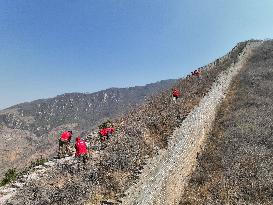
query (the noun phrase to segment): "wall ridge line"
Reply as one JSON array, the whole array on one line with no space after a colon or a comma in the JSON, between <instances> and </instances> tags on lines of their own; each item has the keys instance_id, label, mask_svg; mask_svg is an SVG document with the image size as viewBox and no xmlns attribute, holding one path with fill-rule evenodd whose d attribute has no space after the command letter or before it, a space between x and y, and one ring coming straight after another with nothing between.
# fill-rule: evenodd
<instances>
[{"instance_id":1,"label":"wall ridge line","mask_svg":"<svg viewBox=\"0 0 273 205\"><path fill-rule=\"evenodd\" d=\"M238 61L220 74L217 79L213 84L209 92L203 97L198 106L194 108L180 126L173 133L170 141L167 150L161 150L159 155L152 159L148 165L144 169L142 177L138 183L128 189L122 204L131 205L149 205L156 204L163 205L178 204L184 188L186 184L186 178L192 169L196 158L196 155L206 136L211 129L219 106L226 95L233 79L243 67L250 55L252 50L258 47L263 42L248 42L242 52L238 57Z\"/></svg>"}]
</instances>

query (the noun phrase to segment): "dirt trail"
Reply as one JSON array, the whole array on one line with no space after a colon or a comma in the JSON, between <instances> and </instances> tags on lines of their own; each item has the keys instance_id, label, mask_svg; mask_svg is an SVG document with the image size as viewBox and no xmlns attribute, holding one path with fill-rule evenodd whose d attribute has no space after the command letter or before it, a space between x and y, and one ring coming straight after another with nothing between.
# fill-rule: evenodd
<instances>
[{"instance_id":1,"label":"dirt trail","mask_svg":"<svg viewBox=\"0 0 273 205\"><path fill-rule=\"evenodd\" d=\"M262 42L248 42L243 52L240 54L238 62L233 65L221 74L213 85L209 93L203 98L199 104L199 106L194 109L183 122L181 126L173 133L171 140L168 145L168 149L164 151L161 151L159 155L153 159L146 165L138 183L132 187L126 192L126 196L123 200L123 204L141 204L145 205L154 204L167 205L174 204L178 204L183 191L183 189L187 181L187 177L195 166L196 156L207 134L210 130L215 118L217 110L219 106L226 94L233 79L242 68L247 60L250 56L252 49L257 48Z\"/></svg>"}]
</instances>

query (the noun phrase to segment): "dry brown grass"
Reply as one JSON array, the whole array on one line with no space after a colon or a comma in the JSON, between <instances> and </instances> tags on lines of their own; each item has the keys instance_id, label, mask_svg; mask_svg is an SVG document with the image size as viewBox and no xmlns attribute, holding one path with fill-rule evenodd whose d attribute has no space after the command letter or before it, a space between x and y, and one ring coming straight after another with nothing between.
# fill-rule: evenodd
<instances>
[{"instance_id":1,"label":"dry brown grass","mask_svg":"<svg viewBox=\"0 0 273 205\"><path fill-rule=\"evenodd\" d=\"M16 202L29 203L45 201L58 204L60 201L64 204L83 204L87 199L90 204L95 204L100 201L105 200L116 200L120 198L125 190L137 181L142 169L146 162L147 158L156 156L158 149L163 149L167 147L168 140L175 128L177 128L189 113L200 101L209 90L214 81L222 71L227 69L236 59L239 53L244 47L244 42L238 49L234 51L233 56L217 64L213 69L204 70L202 80L192 77L180 80L176 86L181 92L181 97L176 104L172 101L171 90L160 93L152 98L139 108L136 109L124 117L115 121L117 130L116 135L111 142L107 142L107 147L101 151L99 160L92 164L88 164L86 170L71 176L71 183L67 183L61 190L57 188L48 189L33 181L32 187L28 186L16 195ZM73 173L73 168L67 166L67 170L59 169L55 170L52 174L61 176L66 172ZM32 195L34 186L37 189L36 194Z\"/></svg>"},{"instance_id":2,"label":"dry brown grass","mask_svg":"<svg viewBox=\"0 0 273 205\"><path fill-rule=\"evenodd\" d=\"M187 187L181 199L181 205L210 204L273 204L273 173L272 169L273 161L273 145L272 130L273 125L271 120L273 116L272 103L273 103L272 96L273 92L272 85L273 78L271 78L271 85L268 81L268 76L272 76L273 70L273 42L265 44L261 49L255 51L253 56L246 66L246 68L237 79L219 111L215 122L214 129L208 137L204 149L197 159L198 163L196 170L192 173Z\"/></svg>"},{"instance_id":3,"label":"dry brown grass","mask_svg":"<svg viewBox=\"0 0 273 205\"><path fill-rule=\"evenodd\" d=\"M213 201L213 193L215 188L219 187L223 182L223 168L221 162L221 158L218 154L221 148L221 144L223 139L223 133L219 125L221 122L215 124L215 129L211 132L206 141L206 144L203 149L202 154L198 154L198 164L189 181L189 185L184 192L180 204L184 205L207 204L203 202ZM230 109L235 96L238 85L238 78L230 89L230 90L219 111L218 116L216 120L230 112ZM227 191L224 185L219 191L220 200L226 204L228 204L228 196Z\"/></svg>"}]
</instances>

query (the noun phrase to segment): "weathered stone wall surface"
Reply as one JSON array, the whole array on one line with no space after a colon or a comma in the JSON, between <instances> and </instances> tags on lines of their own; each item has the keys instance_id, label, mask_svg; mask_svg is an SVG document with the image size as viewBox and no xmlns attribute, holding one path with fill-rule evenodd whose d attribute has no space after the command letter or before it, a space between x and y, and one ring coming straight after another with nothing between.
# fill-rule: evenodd
<instances>
[{"instance_id":1,"label":"weathered stone wall surface","mask_svg":"<svg viewBox=\"0 0 273 205\"><path fill-rule=\"evenodd\" d=\"M205 67L202 73L202 79L190 76L178 82L177 87L186 93L174 104L167 91L155 97L132 115L121 119L117 124L120 123L119 132L107 145L105 149L97 151L87 165L87 169L77 170L77 160L70 158L50 161L43 166L35 167L15 182L0 189L0 204L20 205L25 204L39 205L44 204L72 204L76 205L89 204L119 204L120 200L125 204L177 204L187 180L187 176L195 166L196 155L213 122L217 108L224 97L231 80L243 66L252 49L262 43L257 41L249 41L240 43L228 54ZM126 194L124 197L124 190L127 190ZM143 165L148 163L143 170Z\"/></svg>"},{"instance_id":2,"label":"weathered stone wall surface","mask_svg":"<svg viewBox=\"0 0 273 205\"><path fill-rule=\"evenodd\" d=\"M165 205L178 204L189 174L194 167L196 157L208 132L210 131L216 115L217 109L225 96L233 79L243 67L245 63L251 54L251 50L256 48L263 42L259 41L249 41L236 62L224 72L220 74L209 92L201 101L198 107L197 107L191 112L178 129L174 131L173 135L168 145L168 149L164 151L161 151L159 155L153 159L146 165L138 183L132 187L127 191L126 196L123 200L123 204L140 204L147 205L152 204ZM222 58L228 57L228 53L227 55ZM214 66L213 64L209 66Z\"/></svg>"}]
</instances>

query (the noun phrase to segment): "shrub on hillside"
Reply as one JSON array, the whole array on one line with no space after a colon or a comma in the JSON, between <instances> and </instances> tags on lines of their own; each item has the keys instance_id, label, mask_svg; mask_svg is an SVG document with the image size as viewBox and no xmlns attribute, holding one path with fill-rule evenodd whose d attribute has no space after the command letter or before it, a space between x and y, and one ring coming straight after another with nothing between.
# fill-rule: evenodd
<instances>
[{"instance_id":1,"label":"shrub on hillside","mask_svg":"<svg viewBox=\"0 0 273 205\"><path fill-rule=\"evenodd\" d=\"M13 181L17 178L18 174L15 168L11 168L13 169L9 169L5 174L5 177L1 180L0 185L1 186L3 186Z\"/></svg>"},{"instance_id":2,"label":"shrub on hillside","mask_svg":"<svg viewBox=\"0 0 273 205\"><path fill-rule=\"evenodd\" d=\"M45 158L43 158L42 155L39 159L35 159L37 160L31 162L31 167L39 166L40 165L45 165L43 164L49 160Z\"/></svg>"}]
</instances>

